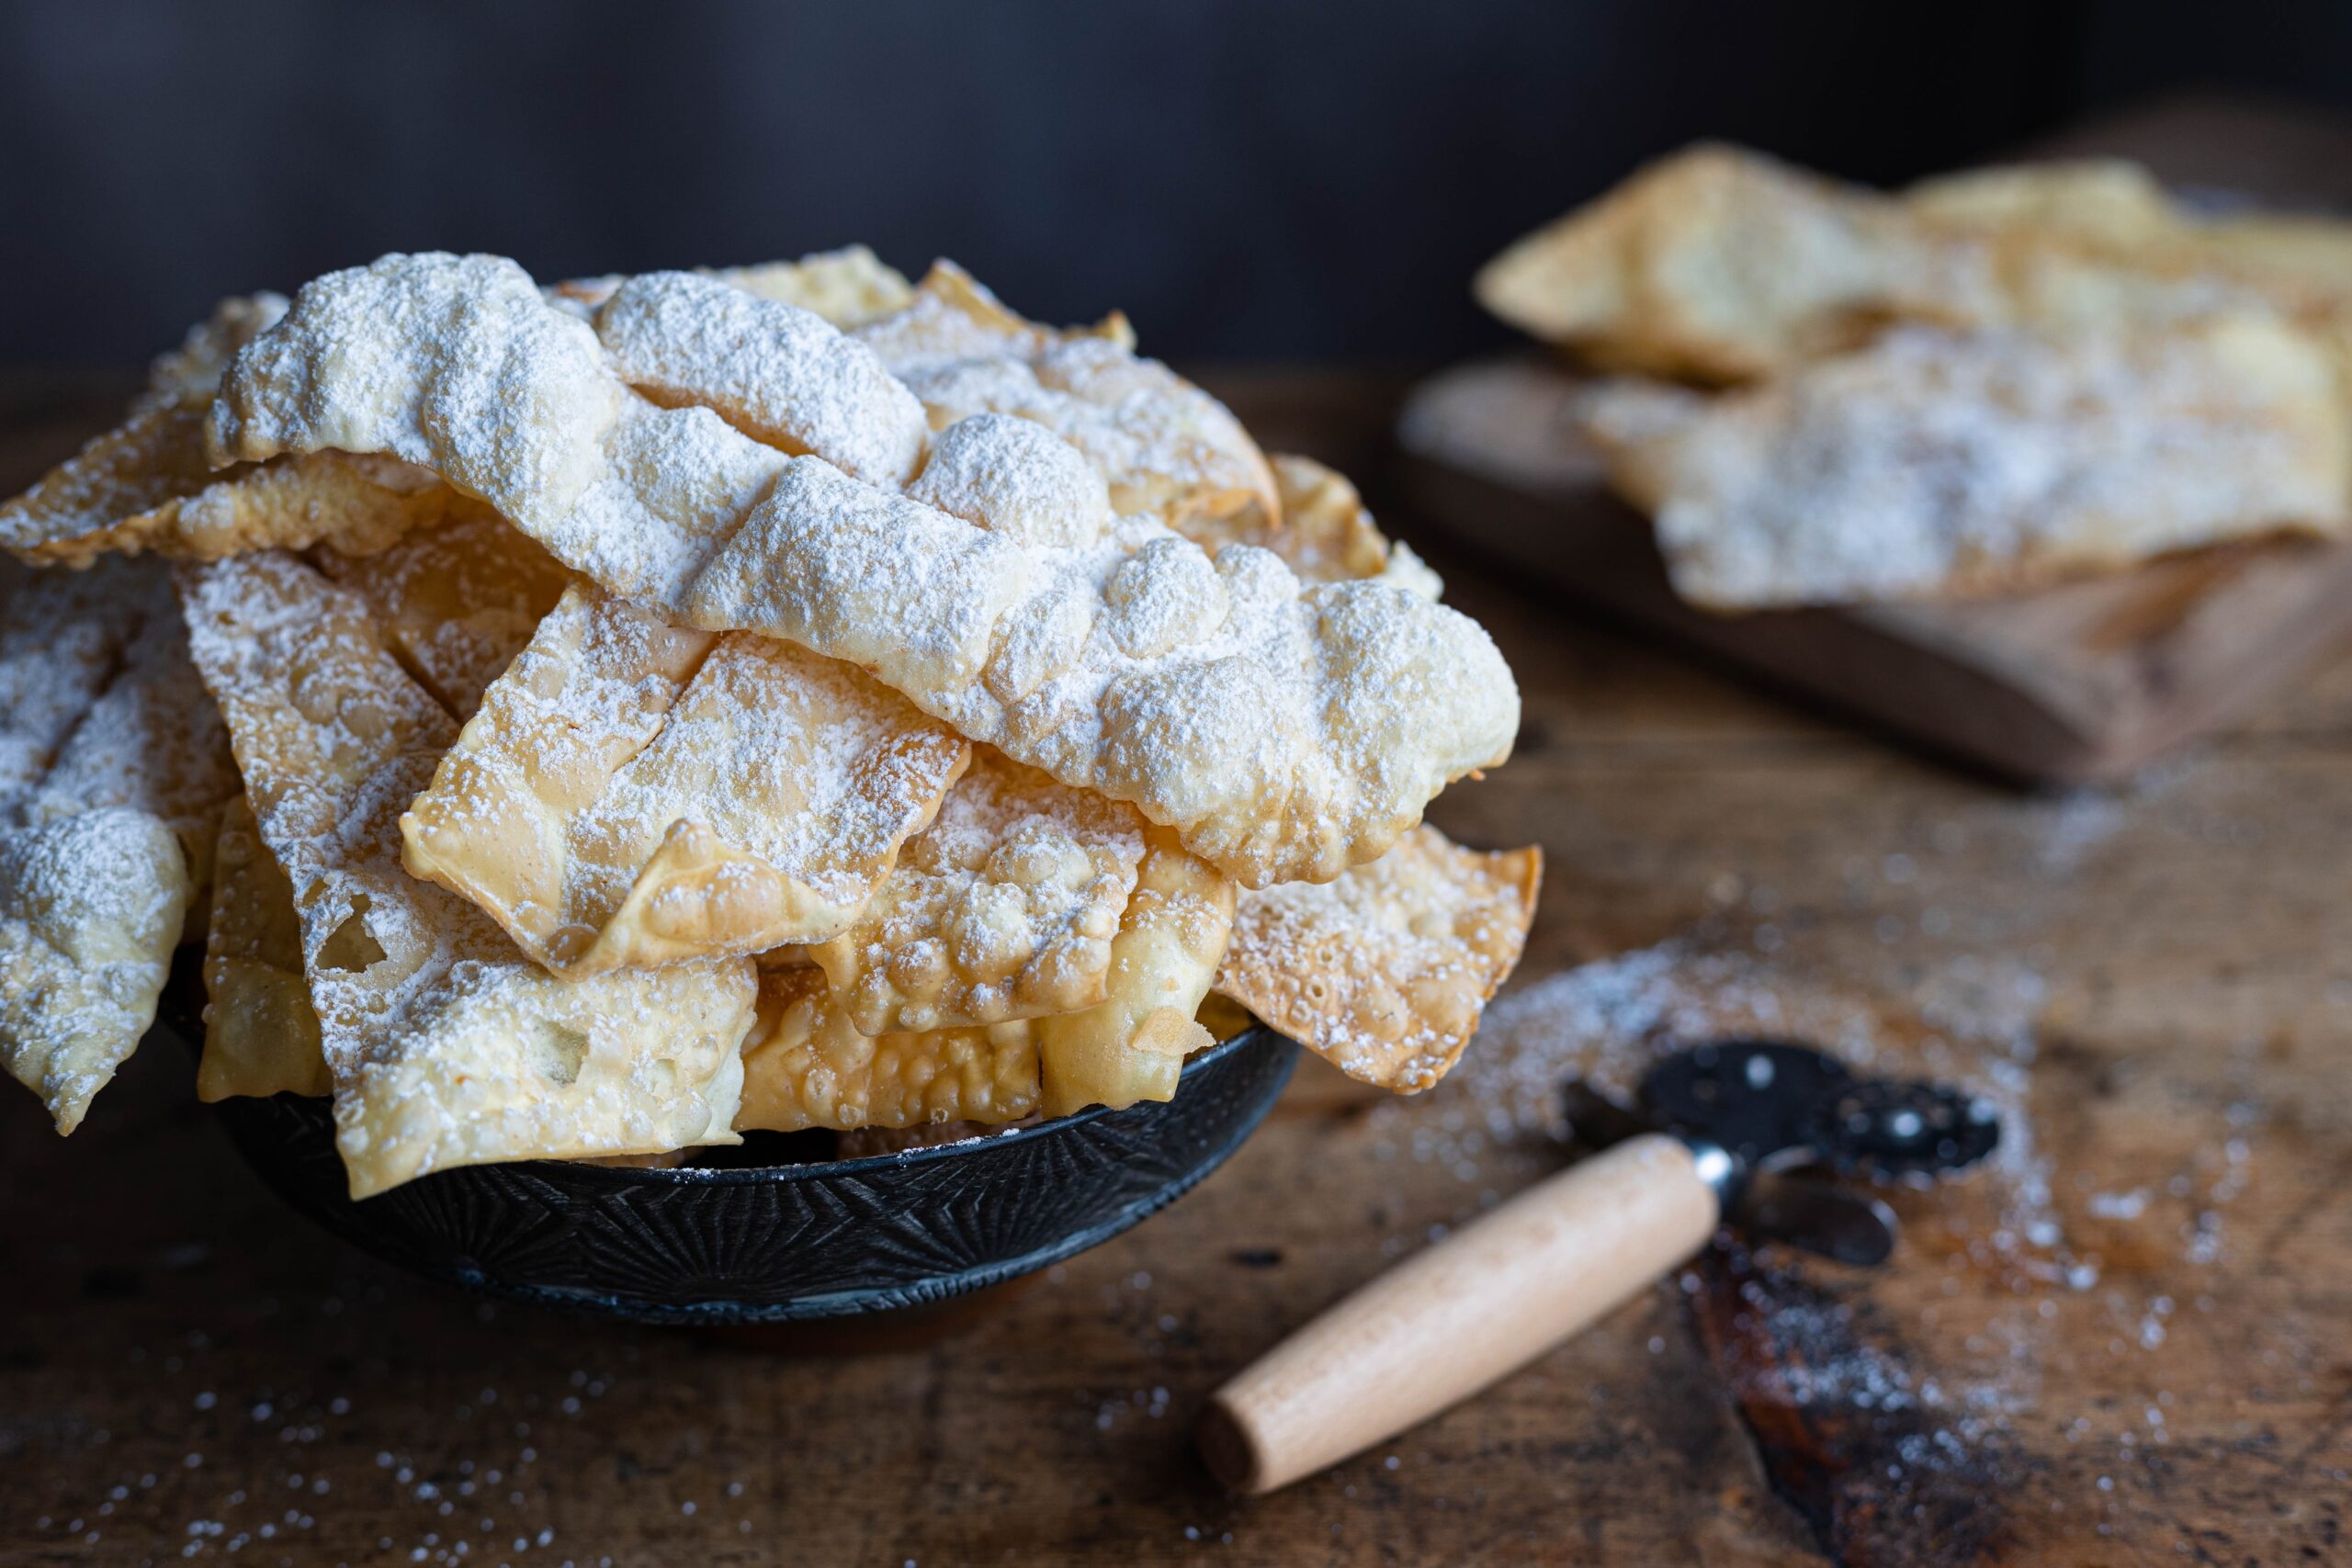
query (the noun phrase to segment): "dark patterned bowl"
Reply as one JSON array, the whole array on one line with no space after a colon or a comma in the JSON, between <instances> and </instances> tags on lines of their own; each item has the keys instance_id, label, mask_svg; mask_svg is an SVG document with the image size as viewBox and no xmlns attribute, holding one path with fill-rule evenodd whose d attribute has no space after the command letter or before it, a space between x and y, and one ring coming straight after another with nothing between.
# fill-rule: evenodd
<instances>
[{"instance_id":1,"label":"dark patterned bowl","mask_svg":"<svg viewBox=\"0 0 2352 1568\"><path fill-rule=\"evenodd\" d=\"M1188 1061L1174 1100L1091 1111L963 1143L848 1160L828 1158L831 1134L749 1134L742 1148L709 1152L726 1162L668 1169L617 1168L548 1159L445 1170L358 1202L349 1198L326 1101L288 1096L224 1100L214 1106L247 1162L290 1205L343 1239L418 1274L490 1293L646 1323L718 1325L808 1321L921 1307L1037 1270L1117 1235L1179 1197L1221 1164L1262 1121L1295 1066L1296 1043L1260 1025Z\"/></svg>"}]
</instances>

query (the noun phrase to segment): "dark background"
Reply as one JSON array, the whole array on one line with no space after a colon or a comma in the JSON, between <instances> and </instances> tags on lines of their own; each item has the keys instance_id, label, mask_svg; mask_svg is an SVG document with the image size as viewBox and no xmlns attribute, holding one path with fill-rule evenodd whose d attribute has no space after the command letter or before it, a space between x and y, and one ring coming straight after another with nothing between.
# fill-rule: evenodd
<instances>
[{"instance_id":1,"label":"dark background","mask_svg":"<svg viewBox=\"0 0 2352 1568\"><path fill-rule=\"evenodd\" d=\"M1700 135L1737 138L1851 176L1894 181L2012 148L2092 112L2184 89L2352 105L2352 5L1985 0L1970 5L1468 0L1406 6L1320 0L863 0L859 3L415 4L271 0L235 4L0 1L0 363L130 363L166 345L220 293L278 287L396 248L487 249L514 255L540 276L787 256L862 238L904 269L953 254L1027 313L1069 321L1126 308L1149 350L1170 357L1408 359L1449 355L1502 338L1467 301L1466 276L1494 249L1656 154Z\"/></svg>"}]
</instances>

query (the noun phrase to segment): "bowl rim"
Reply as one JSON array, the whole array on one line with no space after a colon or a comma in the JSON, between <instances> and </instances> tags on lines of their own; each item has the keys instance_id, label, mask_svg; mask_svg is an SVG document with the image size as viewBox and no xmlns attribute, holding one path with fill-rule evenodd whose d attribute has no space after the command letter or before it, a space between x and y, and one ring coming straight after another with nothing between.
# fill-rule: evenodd
<instances>
[{"instance_id":1,"label":"bowl rim","mask_svg":"<svg viewBox=\"0 0 2352 1568\"><path fill-rule=\"evenodd\" d=\"M510 1169L560 1165L569 1178L611 1179L611 1185L692 1186L755 1184L852 1176L871 1170L926 1164L1060 1134L1122 1109L1097 1104L1058 1118L940 1144L845 1159L751 1166L650 1168L599 1166L578 1160L530 1160L497 1162ZM1198 1071L1265 1038L1287 1038L1254 1019L1248 1028L1187 1057L1180 1072L1180 1086Z\"/></svg>"},{"instance_id":2,"label":"bowl rim","mask_svg":"<svg viewBox=\"0 0 2352 1568\"><path fill-rule=\"evenodd\" d=\"M605 1212L616 1203L642 1218L648 1202L666 1213L683 1201L690 1213L723 1198L736 1213L752 1194L769 1193L761 1204L785 1200L803 1181L834 1203L854 1190L885 1201L906 1180L927 1191L934 1183L916 1171L954 1175L935 1161L970 1156L979 1182L993 1185L1059 1150L1085 1150L1101 1136L1081 1130L1100 1116L1130 1125L1167 1158L1136 1159L1142 1151L1119 1134L1110 1145L1125 1203L1076 1229L1040 1231L1038 1245L1016 1257L967 1258L957 1268L858 1277L811 1293L775 1294L770 1282L713 1278L698 1278L688 1295L609 1279L599 1263L568 1284L483 1261L444 1230L440 1201L424 1211L371 1211L376 1200L351 1200L340 1177L321 1182L316 1161L288 1156L333 1131L317 1111L324 1100L288 1094L215 1103L209 1110L232 1111L225 1129L245 1163L266 1188L327 1234L407 1273L485 1295L633 1323L688 1327L734 1324L781 1324L884 1314L940 1302L1035 1272L1102 1244L1170 1204L1223 1166L1266 1120L1305 1048L1284 1032L1255 1023L1186 1059L1181 1080L1199 1071L1211 1081L1170 1098L1121 1108L1093 1107L1053 1121L950 1144L844 1160L673 1169L601 1167L566 1160L528 1160L450 1168L435 1176L515 1174L524 1189L489 1187L498 1201L557 1210ZM1009 1141L1027 1150L993 1160L996 1144ZM469 1212L479 1191L457 1199ZM591 1212L581 1224L602 1225Z\"/></svg>"}]
</instances>

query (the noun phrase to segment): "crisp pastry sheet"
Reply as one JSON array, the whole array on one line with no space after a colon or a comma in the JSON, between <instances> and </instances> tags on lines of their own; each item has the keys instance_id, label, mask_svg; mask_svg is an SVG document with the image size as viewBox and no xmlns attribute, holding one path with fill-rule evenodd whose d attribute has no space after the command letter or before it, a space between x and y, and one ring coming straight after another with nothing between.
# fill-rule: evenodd
<instances>
[{"instance_id":1,"label":"crisp pastry sheet","mask_svg":"<svg viewBox=\"0 0 2352 1568\"><path fill-rule=\"evenodd\" d=\"M388 457L325 452L291 457L233 470L115 522L28 555L40 561L80 565L100 554L149 552L176 559L213 559L266 548L299 549L324 542L354 555L380 549L413 528L430 525L447 514L455 494L425 470Z\"/></svg>"},{"instance_id":2,"label":"crisp pastry sheet","mask_svg":"<svg viewBox=\"0 0 2352 1568\"><path fill-rule=\"evenodd\" d=\"M2123 247L2143 247L2168 243L2181 233L2185 217L2146 168L2124 159L2086 159L1975 168L1918 181L1900 194L1901 204L1912 217L1949 228L1984 233L2027 233Z\"/></svg>"},{"instance_id":3,"label":"crisp pastry sheet","mask_svg":"<svg viewBox=\"0 0 2352 1568\"><path fill-rule=\"evenodd\" d=\"M135 569L137 581L123 587L136 595L139 632L123 647L105 685L59 743L47 770L21 808L27 820L46 821L99 807L130 807L161 820L178 839L194 891L200 896L209 886L215 833L222 804L238 791L234 768L222 722L189 657L182 619L164 570Z\"/></svg>"},{"instance_id":4,"label":"crisp pastry sheet","mask_svg":"<svg viewBox=\"0 0 2352 1568\"><path fill-rule=\"evenodd\" d=\"M1130 807L1064 786L982 746L928 827L911 839L846 931L808 949L854 1027L869 1035L994 1023L1089 1007L1102 1000L1113 946L1143 857L1147 823Z\"/></svg>"},{"instance_id":5,"label":"crisp pastry sheet","mask_svg":"<svg viewBox=\"0 0 2352 1568\"><path fill-rule=\"evenodd\" d=\"M0 1066L43 1099L62 1134L78 1127L93 1098L134 1048L150 1025L193 892L177 840L166 825L150 814L125 807L103 807L0 831Z\"/></svg>"},{"instance_id":6,"label":"crisp pastry sheet","mask_svg":"<svg viewBox=\"0 0 2352 1568\"><path fill-rule=\"evenodd\" d=\"M104 555L151 552L179 558L213 558L266 547L299 548L330 539L355 552L379 548L407 528L437 517L451 495L430 473L389 457L325 452L292 457L217 476L206 461L205 413L230 358L287 308L281 296L227 299L172 353L160 357L123 424L95 438L23 494L0 503L0 548L39 564L84 567Z\"/></svg>"},{"instance_id":7,"label":"crisp pastry sheet","mask_svg":"<svg viewBox=\"0 0 2352 1568\"><path fill-rule=\"evenodd\" d=\"M936 1122L1003 1123L1035 1111L1040 1091L1035 1031L1024 1021L874 1037L860 1033L831 1001L823 975L813 967L763 972L758 1019L744 1047L744 1098L735 1123L740 1131L917 1126Z\"/></svg>"},{"instance_id":8,"label":"crisp pastry sheet","mask_svg":"<svg viewBox=\"0 0 2352 1568\"><path fill-rule=\"evenodd\" d=\"M1195 1018L1232 927L1235 891L1232 883L1159 833L1148 844L1112 950L1102 1001L1079 1011L995 1023L870 1035L859 1032L818 968L804 965L763 970L760 1020L745 1047L745 1089L738 1127L768 1129L899 1127L966 1122L996 1125L1035 1113L1058 1117L1097 1104L1117 1107L1172 1098L1184 1056L1212 1042Z\"/></svg>"},{"instance_id":9,"label":"crisp pastry sheet","mask_svg":"<svg viewBox=\"0 0 2352 1568\"><path fill-rule=\"evenodd\" d=\"M1119 513L1147 513L1182 532L1248 511L1272 515L1279 511L1273 477L1253 439L1225 406L1157 361L1138 357L1125 319L1116 316L1091 330L1057 332L1020 318L963 270L942 261L921 281L905 310L859 328L855 333L920 398L933 428L941 429L978 412L1011 413L1040 423L1076 446L1103 477Z\"/></svg>"},{"instance_id":10,"label":"crisp pastry sheet","mask_svg":"<svg viewBox=\"0 0 2352 1568\"><path fill-rule=\"evenodd\" d=\"M1326 885L1295 885L1244 894L1216 989L1361 1080L1408 1093L1430 1088L1450 1069L1476 1031L1483 1007L1519 960L1534 908L1542 868L1536 848L1485 854L1453 844L1434 829L1423 825L1380 860Z\"/></svg>"},{"instance_id":11,"label":"crisp pastry sheet","mask_svg":"<svg viewBox=\"0 0 2352 1568\"><path fill-rule=\"evenodd\" d=\"M1442 597L1442 581L1407 544L1390 541L1378 527L1355 486L1338 471L1302 455L1275 454L1269 458L1276 483L1280 513L1272 518L1255 506L1226 518L1181 524L1178 530L1213 555L1230 543L1260 547L1279 555L1303 582L1375 581L1400 587L1434 602Z\"/></svg>"},{"instance_id":12,"label":"crisp pastry sheet","mask_svg":"<svg viewBox=\"0 0 2352 1568\"><path fill-rule=\"evenodd\" d=\"M311 1006L303 972L302 930L291 884L263 841L250 805L241 794L224 808L218 831L213 898L203 968L207 995L205 1039L197 1078L198 1098L209 1102L234 1097L264 1098L279 1092L322 1098L332 1091L317 1014Z\"/></svg>"},{"instance_id":13,"label":"crisp pastry sheet","mask_svg":"<svg viewBox=\"0 0 2352 1568\"><path fill-rule=\"evenodd\" d=\"M2352 364L2352 241L2340 222L2270 215L2204 216L2172 199L2145 169L2122 161L2098 160L1982 168L1928 180L1896 195L1837 183L1742 149L1702 143L1645 167L1607 194L1509 247L1478 275L1477 296L1497 315L1603 369L1709 382L1754 381L1861 347L1895 323L1947 328L2143 327L2158 321L2196 321L2217 312L2266 307L2321 338L2342 361Z\"/></svg>"},{"instance_id":14,"label":"crisp pastry sheet","mask_svg":"<svg viewBox=\"0 0 2352 1568\"><path fill-rule=\"evenodd\" d=\"M1480 270L1474 288L1481 303L1502 319L1607 369L1716 381L1743 381L1865 343L1890 317L1956 325L1995 318L2003 310L1998 276L1988 249L1970 238L1921 228L1887 197L1735 148L1703 143L1649 165L1601 197L1515 243Z\"/></svg>"},{"instance_id":15,"label":"crisp pastry sheet","mask_svg":"<svg viewBox=\"0 0 2352 1568\"><path fill-rule=\"evenodd\" d=\"M1148 835L1145 854L1113 945L1102 1001L1091 1008L1036 1020L1044 1114L1059 1117L1098 1104L1118 1109L1143 1100L1166 1101L1173 1097L1184 1057L1214 1042L1196 1018L1231 936L1238 888L1231 879L1180 846L1173 833L1157 829Z\"/></svg>"},{"instance_id":16,"label":"crisp pastry sheet","mask_svg":"<svg viewBox=\"0 0 2352 1568\"><path fill-rule=\"evenodd\" d=\"M61 1131L70 1133L150 1025L173 951L193 913L210 862L213 818L233 784L217 716L187 665L168 587L157 570L111 561L82 573L32 571L10 562L0 573L0 1066L43 1098Z\"/></svg>"},{"instance_id":17,"label":"crisp pastry sheet","mask_svg":"<svg viewBox=\"0 0 2352 1568\"><path fill-rule=\"evenodd\" d=\"M913 285L901 274L878 259L868 247L854 244L828 252L814 253L797 259L729 267L698 269L697 276L713 278L762 299L778 301L815 312L835 327L847 331L902 311L915 299ZM550 301L562 308L578 309L588 320L627 280L621 274L564 281L548 291Z\"/></svg>"},{"instance_id":18,"label":"crisp pastry sheet","mask_svg":"<svg viewBox=\"0 0 2352 1568\"><path fill-rule=\"evenodd\" d=\"M865 245L851 245L834 251L812 254L791 262L779 262L716 270L710 275L761 298L777 300L814 311L836 327L847 330L902 310L913 299L913 288L904 276L882 262Z\"/></svg>"},{"instance_id":19,"label":"crisp pastry sheet","mask_svg":"<svg viewBox=\"0 0 2352 1568\"><path fill-rule=\"evenodd\" d=\"M2007 592L2199 545L2286 530L2339 534L2351 520L2352 467L2335 368L2321 347L2264 311L2120 329L1895 330L1860 353L1817 363L1756 389L1709 399L1638 388L1598 394L1589 416L1617 489L1653 515L1677 591L1689 601L1724 610Z\"/></svg>"},{"instance_id":20,"label":"crisp pastry sheet","mask_svg":"<svg viewBox=\"0 0 2352 1568\"><path fill-rule=\"evenodd\" d=\"M968 744L860 671L767 637L684 631L585 584L571 588L484 704L402 820L407 868L473 900L540 963L574 976L700 956L748 956L783 944L824 940L849 925L894 863L903 840L929 821L969 758Z\"/></svg>"},{"instance_id":21,"label":"crisp pastry sheet","mask_svg":"<svg viewBox=\"0 0 2352 1568\"><path fill-rule=\"evenodd\" d=\"M75 728L112 682L147 618L152 573L142 566L110 561L84 573L37 570L11 561L0 561L0 809L16 816L49 772Z\"/></svg>"},{"instance_id":22,"label":"crisp pastry sheet","mask_svg":"<svg viewBox=\"0 0 2352 1568\"><path fill-rule=\"evenodd\" d=\"M755 987L750 962L698 962L567 983L519 953L485 914L401 869L398 818L457 735L456 719L402 670L368 603L290 556L267 552L185 570L182 582L192 649L226 719L263 840L288 877L301 920L303 968L334 1089L337 1136L355 1196L367 1196L437 1168L515 1158L651 1153L729 1140L741 1087L740 1043L750 1021Z\"/></svg>"},{"instance_id":23,"label":"crisp pastry sheet","mask_svg":"<svg viewBox=\"0 0 2352 1568\"><path fill-rule=\"evenodd\" d=\"M29 491L0 504L0 547L21 558L80 566L113 546L84 547L79 541L181 496L194 493L211 481L205 449L205 413L229 360L252 338L283 314L288 303L282 296L266 294L223 300L207 321L191 329L180 347L154 361L145 391L133 402L124 424L94 439Z\"/></svg>"},{"instance_id":24,"label":"crisp pastry sheet","mask_svg":"<svg viewBox=\"0 0 2352 1568\"><path fill-rule=\"evenodd\" d=\"M855 478L894 487L907 483L922 461L928 432L924 407L868 347L810 310L692 273L643 274L623 282L595 313L595 329L615 370L636 389L666 405L694 404L712 409L744 434L784 451L821 455Z\"/></svg>"},{"instance_id":25,"label":"crisp pastry sheet","mask_svg":"<svg viewBox=\"0 0 2352 1568\"><path fill-rule=\"evenodd\" d=\"M536 624L560 595L570 577L540 547L477 502L459 499L439 522L409 531L380 551L357 557L323 546L311 558L322 575L360 595L401 667L440 704L461 719L479 706L482 693L526 643ZM208 1003L204 1050L198 1076L198 1098L263 1097L280 1092L325 1097L333 1088L304 976L300 921L288 876L263 842L249 802L240 792L220 813L205 967ZM199 684L196 690L208 712L213 705Z\"/></svg>"},{"instance_id":26,"label":"crisp pastry sheet","mask_svg":"<svg viewBox=\"0 0 2352 1568\"><path fill-rule=\"evenodd\" d=\"M201 1097L329 1093L355 1197L465 1163L539 1157L673 1162L744 1127L985 1127L1172 1095L1234 931L1241 887L1327 878L1340 901L1447 780L1507 756L1518 712L1508 668L1409 551L1389 544L1345 479L1303 457L1269 461L1223 405L1136 350L1124 318L1067 332L1024 321L948 263L916 285L858 248L758 267L585 280L544 291L496 257L393 256L280 299L231 300L156 367L125 423L0 511L0 551L91 571L72 581L0 574L0 1054L70 1128L148 1022L175 941L200 931L209 1002ZM1422 925L1451 886L1438 875L1391 900ZM180 559L177 586L111 558L144 553Z\"/></svg>"},{"instance_id":27,"label":"crisp pastry sheet","mask_svg":"<svg viewBox=\"0 0 2352 1568\"><path fill-rule=\"evenodd\" d=\"M323 575L364 597L390 636L392 650L407 672L462 722L473 716L486 691L528 643L540 622L554 607L573 578L545 549L478 502L456 497L437 522L408 531L380 550L358 555L323 545L311 558Z\"/></svg>"}]
</instances>

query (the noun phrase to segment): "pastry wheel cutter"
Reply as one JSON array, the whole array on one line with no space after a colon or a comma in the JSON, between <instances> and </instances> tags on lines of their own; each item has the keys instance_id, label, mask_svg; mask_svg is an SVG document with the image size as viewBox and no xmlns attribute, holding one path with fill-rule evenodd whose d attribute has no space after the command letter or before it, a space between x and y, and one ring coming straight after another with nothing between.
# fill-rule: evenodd
<instances>
[{"instance_id":1,"label":"pastry wheel cutter","mask_svg":"<svg viewBox=\"0 0 2352 1568\"><path fill-rule=\"evenodd\" d=\"M1450 1407L1592 1323L1692 1256L1724 1225L1860 1266L1883 1262L1894 1247L1894 1213L1850 1177L1919 1181L1979 1163L1997 1145L1999 1119L1984 1100L1933 1082L1860 1078L1823 1051L1782 1041L1727 1040L1684 1048L1658 1061L1643 1078L1634 1107L1621 1106L1577 1083L1566 1091L1572 1136L1600 1152L1538 1183L1342 1299L1226 1384L1204 1409L1196 1436L1212 1471L1237 1491L1262 1494L1322 1469Z\"/></svg>"}]
</instances>

